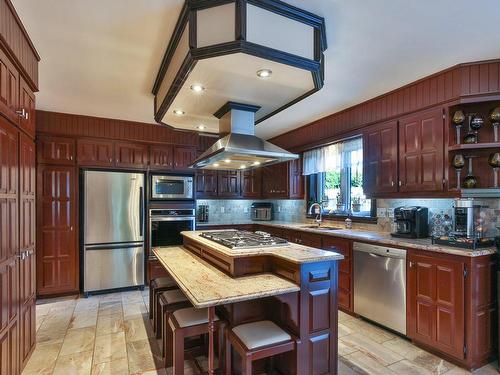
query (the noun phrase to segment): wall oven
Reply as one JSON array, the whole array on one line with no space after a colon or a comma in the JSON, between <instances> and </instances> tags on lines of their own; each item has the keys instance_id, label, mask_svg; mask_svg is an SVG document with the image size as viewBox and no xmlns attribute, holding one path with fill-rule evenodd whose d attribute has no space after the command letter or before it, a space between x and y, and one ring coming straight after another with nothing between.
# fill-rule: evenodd
<instances>
[{"instance_id":1,"label":"wall oven","mask_svg":"<svg viewBox=\"0 0 500 375\"><path fill-rule=\"evenodd\" d=\"M190 199L194 199L193 189L194 191L193 181L193 177L191 176L167 175L153 174L151 178L151 199L158 200L167 200Z\"/></svg>"},{"instance_id":2,"label":"wall oven","mask_svg":"<svg viewBox=\"0 0 500 375\"><path fill-rule=\"evenodd\" d=\"M195 230L195 209L150 209L150 247L171 246L182 245L183 241L181 233L183 231L190 231Z\"/></svg>"}]
</instances>

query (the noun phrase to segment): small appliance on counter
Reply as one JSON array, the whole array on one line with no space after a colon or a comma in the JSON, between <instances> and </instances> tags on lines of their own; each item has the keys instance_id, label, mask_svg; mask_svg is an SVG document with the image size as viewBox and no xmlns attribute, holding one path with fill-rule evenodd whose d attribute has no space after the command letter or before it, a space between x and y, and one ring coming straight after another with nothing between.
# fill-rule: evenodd
<instances>
[{"instance_id":1,"label":"small appliance on counter","mask_svg":"<svg viewBox=\"0 0 500 375\"><path fill-rule=\"evenodd\" d=\"M395 208L394 213L394 217L396 232L390 234L394 237L407 238L424 238L428 237L428 208L419 206L403 206Z\"/></svg>"},{"instance_id":2,"label":"small appliance on counter","mask_svg":"<svg viewBox=\"0 0 500 375\"><path fill-rule=\"evenodd\" d=\"M200 223L207 223L209 220L209 205L199 205L197 209L197 221Z\"/></svg>"},{"instance_id":3,"label":"small appliance on counter","mask_svg":"<svg viewBox=\"0 0 500 375\"><path fill-rule=\"evenodd\" d=\"M489 223L486 222L486 215L481 215L481 211L487 207L479 205L471 198L465 199L456 199L454 206L454 223L453 230L449 235L437 236L432 237L433 243L438 244L464 248L473 250L481 248L494 246L495 242L494 236L490 236L489 229Z\"/></svg>"},{"instance_id":4,"label":"small appliance on counter","mask_svg":"<svg viewBox=\"0 0 500 375\"><path fill-rule=\"evenodd\" d=\"M254 202L251 206L251 220L256 221L269 221L273 220L273 205L272 203L264 202Z\"/></svg>"}]
</instances>

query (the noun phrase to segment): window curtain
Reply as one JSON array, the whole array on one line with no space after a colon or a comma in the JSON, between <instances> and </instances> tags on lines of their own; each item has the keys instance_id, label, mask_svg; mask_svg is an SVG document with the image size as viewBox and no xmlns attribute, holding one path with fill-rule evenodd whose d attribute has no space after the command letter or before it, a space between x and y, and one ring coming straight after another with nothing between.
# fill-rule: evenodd
<instances>
[{"instance_id":1,"label":"window curtain","mask_svg":"<svg viewBox=\"0 0 500 375\"><path fill-rule=\"evenodd\" d=\"M358 137L347 141L339 142L334 144L304 152L303 157L303 175L307 175L325 172L339 171L346 167L350 167L356 164L362 163L362 138ZM356 157L351 158L351 155L356 155Z\"/></svg>"}]
</instances>

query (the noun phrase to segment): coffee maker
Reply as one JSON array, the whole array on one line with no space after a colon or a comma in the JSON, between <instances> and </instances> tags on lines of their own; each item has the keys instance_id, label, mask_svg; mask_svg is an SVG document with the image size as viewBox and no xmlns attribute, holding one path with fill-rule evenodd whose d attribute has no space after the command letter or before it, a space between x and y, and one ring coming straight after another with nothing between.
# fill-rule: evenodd
<instances>
[{"instance_id":1,"label":"coffee maker","mask_svg":"<svg viewBox=\"0 0 500 375\"><path fill-rule=\"evenodd\" d=\"M479 222L480 213L482 206L475 204L474 199L456 199L454 206L454 231L453 235L460 237L471 238L480 238L484 236L484 228Z\"/></svg>"},{"instance_id":2,"label":"coffee maker","mask_svg":"<svg viewBox=\"0 0 500 375\"><path fill-rule=\"evenodd\" d=\"M395 208L394 213L394 217L396 232L390 234L394 237L409 238L423 238L428 237L428 208L419 206L403 206Z\"/></svg>"}]
</instances>

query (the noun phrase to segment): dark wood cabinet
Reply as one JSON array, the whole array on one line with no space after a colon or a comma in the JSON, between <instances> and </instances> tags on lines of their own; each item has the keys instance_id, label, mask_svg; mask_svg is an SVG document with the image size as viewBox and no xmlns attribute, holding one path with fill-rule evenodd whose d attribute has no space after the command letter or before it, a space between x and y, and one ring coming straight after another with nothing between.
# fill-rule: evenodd
<instances>
[{"instance_id":1,"label":"dark wood cabinet","mask_svg":"<svg viewBox=\"0 0 500 375\"><path fill-rule=\"evenodd\" d=\"M75 140L71 138L47 136L40 136L37 142L37 157L38 163L65 165L71 165L75 163Z\"/></svg>"},{"instance_id":2,"label":"dark wood cabinet","mask_svg":"<svg viewBox=\"0 0 500 375\"><path fill-rule=\"evenodd\" d=\"M289 193L289 185L288 164L286 163L273 164L275 165L267 166L262 168L262 175L263 181L262 185L263 191L263 197L272 199L275 198L287 198Z\"/></svg>"},{"instance_id":3,"label":"dark wood cabinet","mask_svg":"<svg viewBox=\"0 0 500 375\"><path fill-rule=\"evenodd\" d=\"M114 165L114 143L111 141L92 139L79 139L77 142L77 160L79 165L86 166L96 166L109 167Z\"/></svg>"},{"instance_id":4,"label":"dark wood cabinet","mask_svg":"<svg viewBox=\"0 0 500 375\"><path fill-rule=\"evenodd\" d=\"M338 289L338 301L339 307L348 312L353 312L353 268L352 245L352 241L345 239L328 236L323 236L323 249L336 252L342 254L345 258L339 262Z\"/></svg>"},{"instance_id":5,"label":"dark wood cabinet","mask_svg":"<svg viewBox=\"0 0 500 375\"><path fill-rule=\"evenodd\" d=\"M252 170L244 171L240 171L241 189L241 196L244 198L260 198L262 194L262 176L260 167Z\"/></svg>"},{"instance_id":6,"label":"dark wood cabinet","mask_svg":"<svg viewBox=\"0 0 500 375\"><path fill-rule=\"evenodd\" d=\"M302 166L302 158L298 158L289 162L289 199L304 199L304 177L302 174L303 169Z\"/></svg>"},{"instance_id":7,"label":"dark wood cabinet","mask_svg":"<svg viewBox=\"0 0 500 375\"><path fill-rule=\"evenodd\" d=\"M132 168L140 168L144 169L148 167L148 149L146 145L139 144L135 143L125 142L116 142L115 145L115 164L117 167Z\"/></svg>"},{"instance_id":8,"label":"dark wood cabinet","mask_svg":"<svg viewBox=\"0 0 500 375\"><path fill-rule=\"evenodd\" d=\"M20 78L19 91L19 107L21 112L19 116L19 122L20 128L28 134L34 139L35 137L35 96L28 84L27 84L23 78Z\"/></svg>"},{"instance_id":9,"label":"dark wood cabinet","mask_svg":"<svg viewBox=\"0 0 500 375\"><path fill-rule=\"evenodd\" d=\"M221 197L232 198L236 198L240 196L240 175L239 171L227 170L229 171L218 171L218 177L217 175L218 185L218 196Z\"/></svg>"},{"instance_id":10,"label":"dark wood cabinet","mask_svg":"<svg viewBox=\"0 0 500 375\"><path fill-rule=\"evenodd\" d=\"M398 121L394 120L369 127L363 134L363 189L365 194L369 196L376 196L380 194L397 192L398 188Z\"/></svg>"},{"instance_id":11,"label":"dark wood cabinet","mask_svg":"<svg viewBox=\"0 0 500 375\"><path fill-rule=\"evenodd\" d=\"M465 309L464 304L465 287L464 289L465 267L463 262L449 258L441 258L415 254L411 253L408 259L408 275L407 279L408 301L408 336L417 342L428 346L459 359L463 359L465 355L464 320Z\"/></svg>"},{"instance_id":12,"label":"dark wood cabinet","mask_svg":"<svg viewBox=\"0 0 500 375\"><path fill-rule=\"evenodd\" d=\"M75 232L76 216L77 211L76 202L76 168L69 166L39 165L37 173L37 206L37 236L38 240L37 259L37 295L47 295L74 292L78 291L78 255Z\"/></svg>"},{"instance_id":13,"label":"dark wood cabinet","mask_svg":"<svg viewBox=\"0 0 500 375\"><path fill-rule=\"evenodd\" d=\"M399 123L399 192L421 192L442 191L444 188L444 125L443 112L442 108L417 113L413 115L402 118Z\"/></svg>"},{"instance_id":14,"label":"dark wood cabinet","mask_svg":"<svg viewBox=\"0 0 500 375\"><path fill-rule=\"evenodd\" d=\"M197 170L195 177L195 184L196 196L198 199L203 198L216 198L218 194L218 172L211 170Z\"/></svg>"},{"instance_id":15,"label":"dark wood cabinet","mask_svg":"<svg viewBox=\"0 0 500 375\"><path fill-rule=\"evenodd\" d=\"M174 158L174 170L187 170L190 164L195 160L196 156L196 150L194 147L184 146L174 146L174 152L173 150Z\"/></svg>"},{"instance_id":16,"label":"dark wood cabinet","mask_svg":"<svg viewBox=\"0 0 500 375\"><path fill-rule=\"evenodd\" d=\"M19 74L15 67L4 52L0 48L0 115L2 115L14 123L19 123L19 115L17 111L19 110Z\"/></svg>"},{"instance_id":17,"label":"dark wood cabinet","mask_svg":"<svg viewBox=\"0 0 500 375\"><path fill-rule=\"evenodd\" d=\"M164 145L160 146L150 146L150 167L153 169L173 169L173 147L169 145Z\"/></svg>"}]
</instances>

